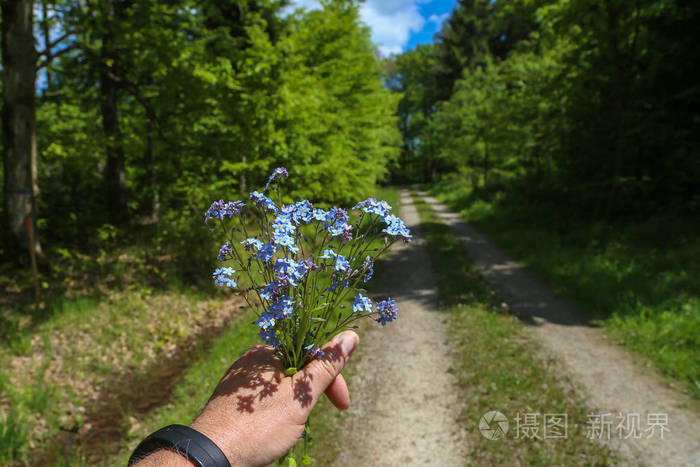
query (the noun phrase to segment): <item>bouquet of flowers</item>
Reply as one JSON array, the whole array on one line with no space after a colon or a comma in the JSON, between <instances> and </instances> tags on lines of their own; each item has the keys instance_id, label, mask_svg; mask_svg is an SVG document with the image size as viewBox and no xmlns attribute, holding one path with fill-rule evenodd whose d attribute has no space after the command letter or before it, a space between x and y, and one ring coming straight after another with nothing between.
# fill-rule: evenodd
<instances>
[{"instance_id":1,"label":"bouquet of flowers","mask_svg":"<svg viewBox=\"0 0 700 467\"><path fill-rule=\"evenodd\" d=\"M213 272L214 283L221 287L238 288L244 274L246 287L240 290L249 307L256 311L260 337L267 344L273 346L288 375L292 375L313 358L324 358L319 345L351 326L355 320L370 317L383 325L396 319L398 311L395 301L390 298L374 303L362 287L372 278L374 261L397 240L411 241L411 235L401 218L389 213L393 208L386 202L370 198L355 205L350 213L337 207L326 210L314 207L308 199L285 205L281 203L280 182L288 177L287 169L281 167L274 170L263 190L250 192L250 202L216 200L205 213L205 223L216 221L225 239L216 258L224 264Z\"/></svg>"}]
</instances>

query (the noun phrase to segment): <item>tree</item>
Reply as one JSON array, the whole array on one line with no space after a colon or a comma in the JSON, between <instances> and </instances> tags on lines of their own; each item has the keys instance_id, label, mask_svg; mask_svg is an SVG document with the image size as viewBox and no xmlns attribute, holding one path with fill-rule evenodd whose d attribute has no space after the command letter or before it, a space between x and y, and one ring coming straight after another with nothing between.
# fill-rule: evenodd
<instances>
[{"instance_id":1,"label":"tree","mask_svg":"<svg viewBox=\"0 0 700 467\"><path fill-rule=\"evenodd\" d=\"M436 84L436 66L435 47L431 45L419 45L414 49L390 59L387 64L390 70L387 80L388 87L401 96L398 106L399 129L403 137L403 145L399 160L399 166L392 176L396 181L403 182L410 180L418 180L427 181L432 180L435 173L439 168L434 163L436 158L421 157L421 143L424 139L422 135L431 116L435 110L440 92Z\"/></svg>"},{"instance_id":2,"label":"tree","mask_svg":"<svg viewBox=\"0 0 700 467\"><path fill-rule=\"evenodd\" d=\"M51 51L73 33L69 31L52 41L46 35L44 51L39 52L35 49L34 26L34 0L3 0L0 6L2 10L2 27L3 129L2 134L4 210L4 220L9 236L8 240L18 246L28 246L28 235L27 220L31 221L35 234L33 238L35 252L41 256L41 247L36 234L37 216L37 204L36 199L39 192L37 181L36 106L36 83L37 70L48 65L55 58L59 57L70 49L66 48L56 53ZM46 13L46 1L43 6Z\"/></svg>"},{"instance_id":3,"label":"tree","mask_svg":"<svg viewBox=\"0 0 700 467\"><path fill-rule=\"evenodd\" d=\"M34 47L33 22L33 0L3 0L2 5L3 118L2 144L4 175L4 207L5 221L11 240L18 246L22 245L26 248L28 242L27 219L33 220L36 226L36 208L35 199L39 189L36 184L37 162L35 128L36 124L35 105L35 84L38 56ZM39 242L35 242L35 248L40 252Z\"/></svg>"}]
</instances>

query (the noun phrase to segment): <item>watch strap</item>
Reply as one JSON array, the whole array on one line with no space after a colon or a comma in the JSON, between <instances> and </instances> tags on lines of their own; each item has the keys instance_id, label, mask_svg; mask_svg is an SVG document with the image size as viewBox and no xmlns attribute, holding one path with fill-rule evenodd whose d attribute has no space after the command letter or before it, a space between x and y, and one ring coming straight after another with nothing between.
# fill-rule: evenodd
<instances>
[{"instance_id":1,"label":"watch strap","mask_svg":"<svg viewBox=\"0 0 700 467\"><path fill-rule=\"evenodd\" d=\"M171 449L188 458L200 467L232 467L225 455L215 443L203 434L187 426L175 424L161 429L151 434L138 445L131 456L128 463L129 466L157 450L163 448Z\"/></svg>"}]
</instances>

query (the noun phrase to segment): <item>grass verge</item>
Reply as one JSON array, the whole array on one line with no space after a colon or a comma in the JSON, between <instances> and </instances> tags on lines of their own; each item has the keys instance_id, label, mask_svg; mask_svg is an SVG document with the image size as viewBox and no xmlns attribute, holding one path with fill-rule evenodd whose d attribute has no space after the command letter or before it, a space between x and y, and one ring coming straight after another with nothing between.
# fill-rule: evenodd
<instances>
[{"instance_id":1,"label":"grass verge","mask_svg":"<svg viewBox=\"0 0 700 467\"><path fill-rule=\"evenodd\" d=\"M422 200L413 196L421 219L421 231L430 254L433 269L437 274L441 309L450 319L450 338L453 348L453 370L458 380L463 404L460 415L460 421L470 434L470 453L466 463L474 465L604 465L615 463L610 449L586 437L588 418L586 408L568 381L555 375L558 369L553 362L539 357L537 346L525 336L523 326L516 318L499 311L495 294L480 276L461 243ZM491 440L479 434L478 424L481 417L492 409L503 413L509 420L510 428L503 439ZM565 413L566 437L553 438L551 430L545 438L544 427L552 428L553 414L560 420ZM543 419L549 413L548 423Z\"/></svg>"},{"instance_id":2,"label":"grass verge","mask_svg":"<svg viewBox=\"0 0 700 467\"><path fill-rule=\"evenodd\" d=\"M138 443L149 434L164 426L176 423L189 424L199 413L217 385L221 377L235 359L241 355L251 346L260 343L253 326L254 313L249 312L232 322L230 327L215 340L209 349L201 351L192 356L192 365L184 371L179 382L175 387L167 403L141 418L132 420L132 425L117 454L109 459L108 465L126 465L129 456Z\"/></svg>"},{"instance_id":3,"label":"grass verge","mask_svg":"<svg viewBox=\"0 0 700 467\"><path fill-rule=\"evenodd\" d=\"M14 335L22 338L3 342L0 347L0 464L14 462L22 464L33 463L37 457L43 460L49 451L58 451L53 444L66 437L78 439L91 438L97 430L94 419L108 407L113 408L115 420L129 415L130 407L117 406L128 393L125 382L145 381L160 363L172 361L184 344L200 338L204 331L209 334L229 320L237 299L223 301L192 290L182 289L152 294L147 290L117 292L100 300L88 298L62 300L42 323Z\"/></svg>"},{"instance_id":4,"label":"grass verge","mask_svg":"<svg viewBox=\"0 0 700 467\"><path fill-rule=\"evenodd\" d=\"M509 195L503 191L474 193L455 177L433 187L432 193L490 237L505 250L546 282L604 328L617 342L638 352L663 373L680 382L680 388L700 400L700 260L700 237L696 222L672 217L652 218L639 222L614 225L581 220L572 212L540 203L529 203L521 197Z\"/></svg>"}]
</instances>

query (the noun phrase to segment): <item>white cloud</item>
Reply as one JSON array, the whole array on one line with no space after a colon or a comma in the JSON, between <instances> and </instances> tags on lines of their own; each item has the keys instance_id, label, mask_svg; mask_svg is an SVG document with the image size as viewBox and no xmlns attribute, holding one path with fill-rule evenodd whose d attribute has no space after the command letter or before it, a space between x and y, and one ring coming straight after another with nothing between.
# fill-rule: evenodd
<instances>
[{"instance_id":1,"label":"white cloud","mask_svg":"<svg viewBox=\"0 0 700 467\"><path fill-rule=\"evenodd\" d=\"M420 31L425 23L425 18L422 17L414 0L368 0L361 5L360 16L363 21L370 26L372 33L372 39L384 56L393 53L400 53L408 41L411 33Z\"/></svg>"},{"instance_id":2,"label":"white cloud","mask_svg":"<svg viewBox=\"0 0 700 467\"><path fill-rule=\"evenodd\" d=\"M449 17L449 13L445 13L440 15L433 14L429 17L427 21L430 23L434 23L438 28L442 26L443 22Z\"/></svg>"},{"instance_id":3,"label":"white cloud","mask_svg":"<svg viewBox=\"0 0 700 467\"><path fill-rule=\"evenodd\" d=\"M430 0L367 0L360 4L360 19L371 28L372 41L384 55L402 52L403 48L408 42L411 32L420 32L426 23L425 18L420 14L417 3L425 3ZM291 9L302 7L312 10L320 8L319 0L295 0ZM430 21L435 17L437 22L441 16L432 15Z\"/></svg>"}]
</instances>

